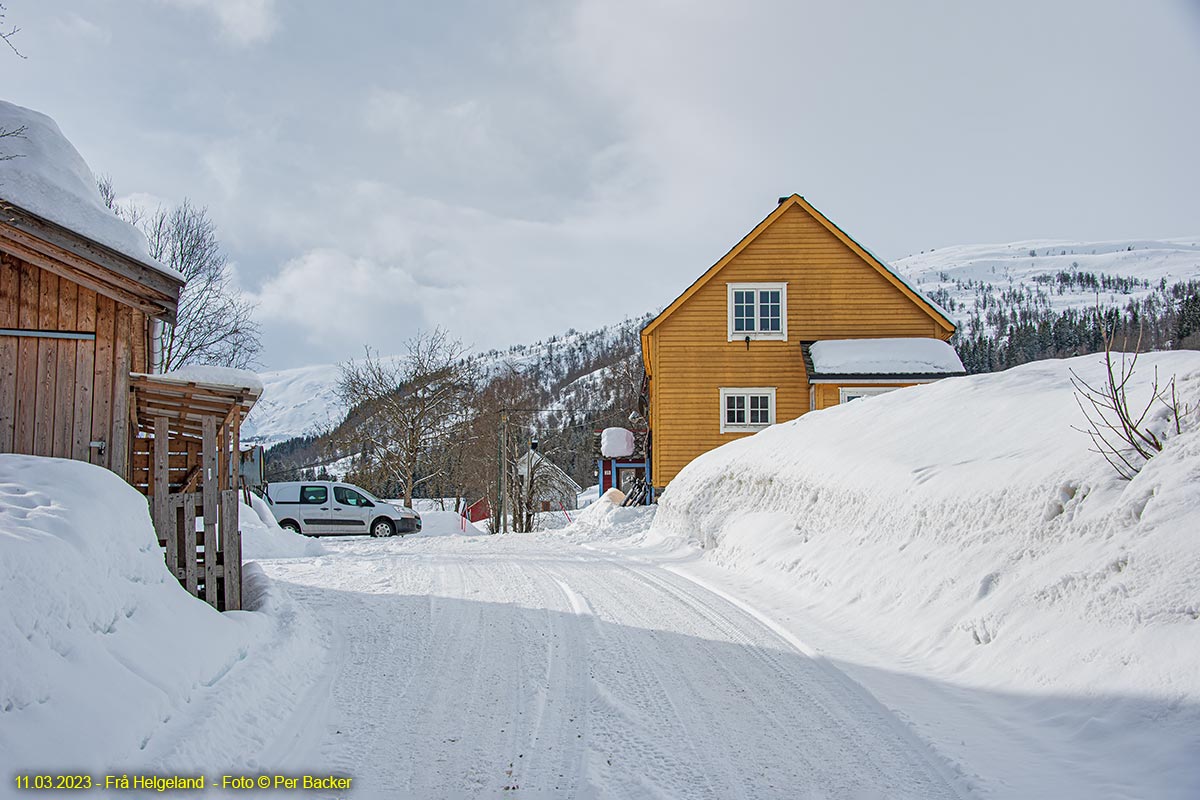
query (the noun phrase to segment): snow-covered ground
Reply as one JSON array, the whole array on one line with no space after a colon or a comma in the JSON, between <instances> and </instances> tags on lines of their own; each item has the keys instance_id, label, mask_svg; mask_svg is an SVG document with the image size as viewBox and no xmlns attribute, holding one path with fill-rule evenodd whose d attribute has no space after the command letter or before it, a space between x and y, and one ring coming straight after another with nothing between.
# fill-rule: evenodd
<instances>
[{"instance_id":1,"label":"snow-covered ground","mask_svg":"<svg viewBox=\"0 0 1200 800\"><path fill-rule=\"evenodd\" d=\"M1154 428L1167 435L1166 448L1131 481L1122 481L1090 446L1070 383L1071 370L1097 382L1103 356L1033 363L1001 373L957 378L850 403L788 422L699 457L666 490L650 532L636 538L643 553L683 560L686 574L722 587L799 637L900 715L985 797L1194 798L1200 792L1200 493L1200 352L1143 354L1131 393L1140 402L1156 367L1161 379L1177 375L1179 396L1192 404L1180 434L1173 434L1161 404L1149 415Z\"/></svg>"},{"instance_id":2,"label":"snow-covered ground","mask_svg":"<svg viewBox=\"0 0 1200 800\"><path fill-rule=\"evenodd\" d=\"M961 780L896 718L834 667L799 650L788 638L731 601L656 566L584 549L551 536L507 535L334 541L330 560L268 563L265 569L337 634L338 661L326 684L307 698L311 715L278 764L281 769L317 769L355 776L355 797L702 798L956 798L965 796Z\"/></svg>"},{"instance_id":3,"label":"snow-covered ground","mask_svg":"<svg viewBox=\"0 0 1200 800\"><path fill-rule=\"evenodd\" d=\"M277 734L297 706L297 698L323 670L328 648L310 615L252 564L246 568L244 588L245 611L222 614L187 594L167 569L152 528L145 498L109 471L81 462L0 454L0 758L5 774L0 796L11 797L13 772L57 774L85 769L97 775L137 771L193 774L206 769L255 770L265 740Z\"/></svg>"},{"instance_id":4,"label":"snow-covered ground","mask_svg":"<svg viewBox=\"0 0 1200 800\"><path fill-rule=\"evenodd\" d=\"M463 535L457 514L427 509L424 532L404 537L323 539L319 556L254 529L247 544L280 555L248 568L247 595L256 611L219 615L183 593L164 570L142 498L108 473L83 464L0 456L0 649L7 657L0 672L0 751L18 768L224 773L340 774L354 777L353 797L837 798L1188 799L1200 796L1200 538L1200 425L1194 410L1134 481L1122 482L1088 446L1069 385L1070 369L1094 376L1100 358L1088 356L902 390L804 416L703 456L678 475L658 508L618 508L602 498L577 513L567 529L530 535ZM1177 376L1182 398L1200 394L1200 353L1144 355L1141 366ZM242 528L256 527L247 506Z\"/></svg>"}]
</instances>

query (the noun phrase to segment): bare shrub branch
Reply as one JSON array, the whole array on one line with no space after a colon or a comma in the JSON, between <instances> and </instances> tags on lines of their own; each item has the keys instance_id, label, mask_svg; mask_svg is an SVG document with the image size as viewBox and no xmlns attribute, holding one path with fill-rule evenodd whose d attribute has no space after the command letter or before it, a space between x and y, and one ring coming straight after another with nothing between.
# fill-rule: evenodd
<instances>
[{"instance_id":1,"label":"bare shrub branch","mask_svg":"<svg viewBox=\"0 0 1200 800\"><path fill-rule=\"evenodd\" d=\"M1114 355L1111 328L1105 325L1102 329L1106 370L1103 385L1093 385L1071 370L1071 380L1075 390L1075 399L1087 423L1087 428L1075 428L1089 436L1093 444L1093 451L1101 455L1123 479L1130 480L1138 473L1147 461L1163 449L1163 439L1146 424L1152 410L1161 404L1167 407L1176 433L1181 431L1181 408L1178 401L1174 375L1163 387L1156 366L1147 403L1138 411L1130 406L1128 387L1134 374L1141 348L1141 331L1134 343L1132 352L1127 352L1129 343L1127 336L1122 343L1122 352Z\"/></svg>"},{"instance_id":2,"label":"bare shrub branch","mask_svg":"<svg viewBox=\"0 0 1200 800\"><path fill-rule=\"evenodd\" d=\"M3 4L0 4L0 38L11 50L15 54L22 59L27 58L17 48L12 40L21 29L15 26L9 28L6 20L7 10Z\"/></svg>"}]
</instances>

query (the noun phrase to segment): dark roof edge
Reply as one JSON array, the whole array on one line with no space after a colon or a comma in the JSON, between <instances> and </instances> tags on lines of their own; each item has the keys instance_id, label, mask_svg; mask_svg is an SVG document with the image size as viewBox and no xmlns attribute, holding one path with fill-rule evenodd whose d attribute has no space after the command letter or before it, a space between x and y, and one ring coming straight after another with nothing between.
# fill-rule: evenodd
<instances>
[{"instance_id":1,"label":"dark roof edge","mask_svg":"<svg viewBox=\"0 0 1200 800\"><path fill-rule=\"evenodd\" d=\"M809 373L808 378L810 383L822 382L865 381L869 380L902 382L912 380L926 380L950 377L961 377L966 375L965 370L955 372L929 372L907 373L848 373L844 374L822 373Z\"/></svg>"},{"instance_id":2,"label":"dark roof edge","mask_svg":"<svg viewBox=\"0 0 1200 800\"><path fill-rule=\"evenodd\" d=\"M4 199L0 204L0 220L24 232L115 272L169 298L177 300L179 292L185 282L183 278L169 273L58 223L36 214Z\"/></svg>"}]
</instances>

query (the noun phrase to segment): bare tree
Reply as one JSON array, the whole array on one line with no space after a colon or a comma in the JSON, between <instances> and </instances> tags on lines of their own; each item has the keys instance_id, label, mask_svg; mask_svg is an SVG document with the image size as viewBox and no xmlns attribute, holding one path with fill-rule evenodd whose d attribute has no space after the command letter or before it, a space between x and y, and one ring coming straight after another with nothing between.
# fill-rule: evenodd
<instances>
[{"instance_id":1,"label":"bare tree","mask_svg":"<svg viewBox=\"0 0 1200 800\"><path fill-rule=\"evenodd\" d=\"M8 128L0 127L0 139L10 138L25 138L25 134L27 130L26 126L22 125L15 128ZM11 160L22 156L19 154L12 154L0 152L0 161Z\"/></svg>"},{"instance_id":2,"label":"bare tree","mask_svg":"<svg viewBox=\"0 0 1200 800\"><path fill-rule=\"evenodd\" d=\"M418 487L446 473L448 464L443 452L461 433L469 421L469 400L472 389L466 375L464 346L440 327L430 332L420 332L406 343L406 354L396 359L384 359L367 347L365 359L341 364L337 392L344 403L366 415L354 432L361 446L360 469L399 485L406 505L411 507L414 494Z\"/></svg>"},{"instance_id":3,"label":"bare tree","mask_svg":"<svg viewBox=\"0 0 1200 800\"><path fill-rule=\"evenodd\" d=\"M187 199L174 208L159 207L149 212L133 204L118 204L111 179L105 175L97 182L104 203L121 217L140 228L147 238L150 256L183 274L186 282L180 296L176 323L162 325L158 338L160 369L167 371L189 364L198 364L244 368L253 365L261 348L258 325L253 318L254 306L234 286L232 272L218 240L215 226L205 207L194 205Z\"/></svg>"},{"instance_id":4,"label":"bare tree","mask_svg":"<svg viewBox=\"0 0 1200 800\"><path fill-rule=\"evenodd\" d=\"M20 28L13 26L10 28L6 20L7 10L3 4L0 4L0 38L12 51L16 55L21 58L26 58L16 47L12 40L16 34L20 32Z\"/></svg>"},{"instance_id":5,"label":"bare tree","mask_svg":"<svg viewBox=\"0 0 1200 800\"><path fill-rule=\"evenodd\" d=\"M1076 429L1088 434L1094 445L1093 451L1103 456L1123 479L1130 480L1138 473L1147 461L1163 449L1164 436L1153 429L1151 411L1165 408L1168 426L1173 426L1176 435L1181 431L1181 417L1188 411L1178 400L1174 375L1164 387L1155 368L1149 396L1144 406L1132 406L1128 393L1128 385L1134 374L1141 346L1140 332L1131 352L1114 353L1112 347L1112 331L1106 327L1102 330L1106 370L1102 384L1093 385L1071 370L1076 401L1088 424L1086 429ZM1128 340L1123 343L1122 351L1127 350Z\"/></svg>"},{"instance_id":6,"label":"bare tree","mask_svg":"<svg viewBox=\"0 0 1200 800\"><path fill-rule=\"evenodd\" d=\"M538 529L540 515L546 512L557 512L564 508L573 507L577 500L577 488L566 474L538 450L521 448L522 452L511 453L510 467L512 478L509 482L513 528L513 532L530 532Z\"/></svg>"}]
</instances>

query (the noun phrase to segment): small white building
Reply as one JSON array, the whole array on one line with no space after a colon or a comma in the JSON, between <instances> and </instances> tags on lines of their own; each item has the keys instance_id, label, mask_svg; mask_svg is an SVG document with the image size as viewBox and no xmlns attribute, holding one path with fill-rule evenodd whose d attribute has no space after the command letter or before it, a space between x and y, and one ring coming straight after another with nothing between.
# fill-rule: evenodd
<instances>
[{"instance_id":1,"label":"small white building","mask_svg":"<svg viewBox=\"0 0 1200 800\"><path fill-rule=\"evenodd\" d=\"M572 510L578 508L578 497L584 489L564 471L532 448L516 460L516 471L523 496L531 498L532 511L558 511L563 509Z\"/></svg>"}]
</instances>

